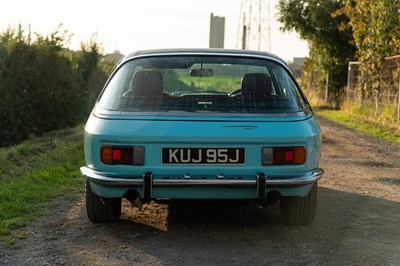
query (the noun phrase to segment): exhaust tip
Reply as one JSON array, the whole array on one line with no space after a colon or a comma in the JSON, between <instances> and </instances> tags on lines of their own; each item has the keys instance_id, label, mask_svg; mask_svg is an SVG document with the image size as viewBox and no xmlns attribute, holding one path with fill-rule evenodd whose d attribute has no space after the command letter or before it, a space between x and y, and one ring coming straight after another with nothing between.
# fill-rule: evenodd
<instances>
[{"instance_id":1,"label":"exhaust tip","mask_svg":"<svg viewBox=\"0 0 400 266\"><path fill-rule=\"evenodd\" d=\"M281 197L279 192L277 191L272 191L267 194L267 203L270 205L276 204L280 198Z\"/></svg>"},{"instance_id":2,"label":"exhaust tip","mask_svg":"<svg viewBox=\"0 0 400 266\"><path fill-rule=\"evenodd\" d=\"M139 194L136 190L130 190L125 194L125 198L131 203L131 207L134 208L141 208L142 206L142 201Z\"/></svg>"}]
</instances>

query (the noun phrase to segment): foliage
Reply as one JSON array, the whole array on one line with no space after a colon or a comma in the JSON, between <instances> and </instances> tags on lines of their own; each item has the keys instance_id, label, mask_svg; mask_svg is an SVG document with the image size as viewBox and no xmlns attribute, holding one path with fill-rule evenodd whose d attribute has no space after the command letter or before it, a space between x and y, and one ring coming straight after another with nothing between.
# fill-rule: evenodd
<instances>
[{"instance_id":1,"label":"foliage","mask_svg":"<svg viewBox=\"0 0 400 266\"><path fill-rule=\"evenodd\" d=\"M96 35L93 35L89 43L82 43L80 52L76 53L77 61L77 67L78 79L82 92L83 100L82 105L83 117L87 117L91 110L108 77L111 73L115 65L110 66L110 64L102 60L101 53L102 48L97 40Z\"/></svg>"},{"instance_id":2,"label":"foliage","mask_svg":"<svg viewBox=\"0 0 400 266\"><path fill-rule=\"evenodd\" d=\"M349 24L343 24L342 27L347 28L351 27L354 33L354 42L358 50L357 53L358 59L361 63L360 67L361 75L360 79L361 87L360 85L361 98L367 97L371 97L375 91L379 91L379 79L380 71L384 63L385 57L395 55L400 53L400 2L391 0L342 0L344 5L342 9L337 12L338 16L344 14L349 18Z\"/></svg>"},{"instance_id":3,"label":"foliage","mask_svg":"<svg viewBox=\"0 0 400 266\"><path fill-rule=\"evenodd\" d=\"M340 29L340 25L348 22L348 18L344 15L338 15L332 16L334 12L343 7L340 1L332 0L312 0L308 1L300 0L280 0L278 6L278 19L283 25L282 30L295 30L301 37L309 42L310 50L307 66L304 70L303 82L313 87L321 87L325 82L325 78L329 73L330 81L330 86L334 94L335 99L338 100L342 90L346 83L348 62L354 58L355 48L352 44L353 39L351 29ZM311 72L318 72L317 76ZM311 78L317 78L313 81Z\"/></svg>"},{"instance_id":4,"label":"foliage","mask_svg":"<svg viewBox=\"0 0 400 266\"><path fill-rule=\"evenodd\" d=\"M102 88L106 79L106 75L98 65L100 56L97 43L91 43L90 49L84 49L80 52L73 52L66 47L69 42L71 35L66 31L61 31L61 24L56 30L47 36L36 35L33 41L31 36L26 36L21 28L15 29L8 28L0 34L0 96L0 147L17 143L31 135L40 135L51 130L74 126L87 117L89 106L93 106L94 100L93 94L98 93L100 89L90 92L93 87ZM95 80L93 73L100 77ZM95 84L90 83L93 79Z\"/></svg>"},{"instance_id":5,"label":"foliage","mask_svg":"<svg viewBox=\"0 0 400 266\"><path fill-rule=\"evenodd\" d=\"M74 99L79 92L79 88L75 80L70 61L66 58L57 54L63 48L59 45L64 37L55 33L48 37L38 37L34 44L30 44L21 30L16 31L9 29L0 36L1 41L0 80L1 107L0 118L1 123L0 144L14 143L25 138L29 134L41 134L52 129L73 125L76 120L75 113L76 108Z\"/></svg>"}]
</instances>

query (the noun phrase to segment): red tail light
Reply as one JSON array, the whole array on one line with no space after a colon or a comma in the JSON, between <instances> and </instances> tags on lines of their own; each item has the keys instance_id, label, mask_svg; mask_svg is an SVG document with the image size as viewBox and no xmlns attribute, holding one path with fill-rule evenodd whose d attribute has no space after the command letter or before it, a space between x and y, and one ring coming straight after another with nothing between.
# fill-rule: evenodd
<instances>
[{"instance_id":1,"label":"red tail light","mask_svg":"<svg viewBox=\"0 0 400 266\"><path fill-rule=\"evenodd\" d=\"M144 147L136 146L102 146L100 152L100 157L101 161L105 164L114 165L118 164L129 165L144 165Z\"/></svg>"},{"instance_id":2,"label":"red tail light","mask_svg":"<svg viewBox=\"0 0 400 266\"><path fill-rule=\"evenodd\" d=\"M305 163L306 159L306 152L305 147L301 146L297 146L295 147L266 147L262 149L262 164L265 165L300 165Z\"/></svg>"}]
</instances>

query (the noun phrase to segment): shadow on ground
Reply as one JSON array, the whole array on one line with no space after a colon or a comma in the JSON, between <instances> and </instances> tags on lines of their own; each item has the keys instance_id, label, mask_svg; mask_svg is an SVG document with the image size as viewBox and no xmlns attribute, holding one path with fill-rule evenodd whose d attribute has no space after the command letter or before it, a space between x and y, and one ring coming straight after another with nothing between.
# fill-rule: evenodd
<instances>
[{"instance_id":1,"label":"shadow on ground","mask_svg":"<svg viewBox=\"0 0 400 266\"><path fill-rule=\"evenodd\" d=\"M0 257L0 264L5 261L21 265L54 264L128 265L137 264L151 264L155 265L176 264L194 265L207 264L226 264L233 265L246 264L297 265L301 264L314 265L336 265L340 264L365 265L398 265L400 261L400 236L397 223L400 219L400 203L320 187L319 192L317 215L313 223L306 226L288 226L281 223L279 208L261 209L253 205L240 206L236 207L176 205L172 206L155 204L146 205L141 211L125 207L120 221L114 224L94 224L87 219L83 200L73 206L66 212L61 210L50 218L42 220L43 224L34 227L31 237L21 242L21 250Z\"/></svg>"}]
</instances>

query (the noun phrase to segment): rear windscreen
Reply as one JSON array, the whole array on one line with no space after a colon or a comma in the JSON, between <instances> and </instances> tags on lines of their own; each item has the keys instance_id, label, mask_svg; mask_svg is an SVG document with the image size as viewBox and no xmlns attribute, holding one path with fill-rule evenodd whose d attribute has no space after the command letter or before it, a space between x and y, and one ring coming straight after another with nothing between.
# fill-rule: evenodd
<instances>
[{"instance_id":1,"label":"rear windscreen","mask_svg":"<svg viewBox=\"0 0 400 266\"><path fill-rule=\"evenodd\" d=\"M135 59L124 63L112 76L99 99L98 104L101 108L113 111L132 112L173 112L222 113L290 113L302 111L308 107L306 102L292 78L284 67L277 63L270 60L233 57L209 56L166 56Z\"/></svg>"}]
</instances>

